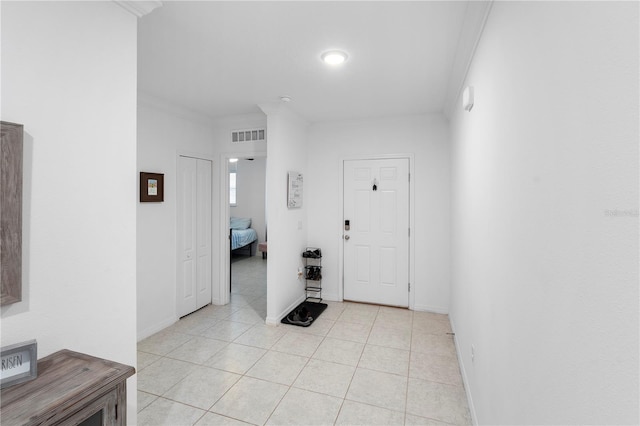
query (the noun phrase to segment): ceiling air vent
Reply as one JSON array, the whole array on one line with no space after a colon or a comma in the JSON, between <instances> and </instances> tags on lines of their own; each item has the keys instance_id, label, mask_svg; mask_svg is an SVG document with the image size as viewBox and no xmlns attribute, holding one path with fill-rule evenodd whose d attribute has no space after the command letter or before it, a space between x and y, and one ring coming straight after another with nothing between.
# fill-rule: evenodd
<instances>
[{"instance_id":1,"label":"ceiling air vent","mask_svg":"<svg viewBox=\"0 0 640 426\"><path fill-rule=\"evenodd\" d=\"M266 131L263 127L258 129L233 130L231 134L232 140L233 143L242 142L265 141L266 137Z\"/></svg>"}]
</instances>

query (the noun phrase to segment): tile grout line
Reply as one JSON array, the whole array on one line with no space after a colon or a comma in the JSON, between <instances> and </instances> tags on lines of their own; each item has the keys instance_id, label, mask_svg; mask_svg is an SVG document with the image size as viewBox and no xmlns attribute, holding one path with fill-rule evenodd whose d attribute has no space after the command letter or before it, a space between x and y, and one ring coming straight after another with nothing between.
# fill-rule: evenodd
<instances>
[{"instance_id":1,"label":"tile grout line","mask_svg":"<svg viewBox=\"0 0 640 426\"><path fill-rule=\"evenodd\" d=\"M220 370L209 366L204 363L199 364L195 362L178 359L169 357L168 355L173 352L184 346L184 345L198 337L208 338L198 333L194 335L189 333L177 332L171 332L188 336L190 337L188 339L166 353L162 354L156 354L151 352L139 351L144 353L148 353L160 357L141 370L141 371L163 359L163 358L172 361L184 362L195 366L227 372L226 370ZM239 375L240 377L207 409L204 412L194 423L194 424L200 421L219 400L244 377L254 378L250 376L246 376L246 373L270 351L270 348L274 346L284 335L284 334L268 348L265 351L251 366L246 369L244 373ZM140 412L146 409L159 398L199 410L203 410L204 409L189 404L149 392L141 391L154 396L157 398L144 408ZM222 320L229 321L234 313L242 309L243 308L234 308L232 305L230 313L220 319L215 317L215 323L208 327L207 330L213 327ZM226 348L229 344L233 343L243 335L255 327L257 323L253 324L246 330L229 342L230 341L225 341L227 345L215 352L217 353ZM168 389L165 393L177 386L189 377L191 371ZM216 354L214 353L209 359L213 358ZM256 296L254 300L262 296ZM228 372L233 374L237 374L238 373ZM222 342L220 339L214 339ZM213 413L219 415L221 414L215 413Z\"/></svg>"},{"instance_id":2,"label":"tile grout line","mask_svg":"<svg viewBox=\"0 0 640 426\"><path fill-rule=\"evenodd\" d=\"M277 403L267 418L267 422L273 415L284 399L295 387L295 383L300 377L305 368L309 366L314 355L316 355L321 345L327 341L332 330L334 330L344 313L348 310L350 305L346 304L333 323L324 334L318 335L309 333L310 335L319 337L320 341L315 348L293 380L287 387L286 391ZM290 353L288 352L283 352L273 348L292 330L283 330L285 331L267 348L257 347L266 351L252 363L242 374L238 374L238 380L227 389L209 408L196 422L200 421L206 414L206 412L211 412L217 415L221 414L209 411L222 398L244 377L246 377L270 383L274 383L269 380L248 376L247 373L270 352L275 353ZM370 370L367 368L361 366L364 353L370 339L377 320L384 319L380 316L384 313L378 308L373 319L373 324L369 326L366 339L363 343L363 348L359 355L358 360L354 368L354 372L350 379L347 389L336 415L335 424L343 410L347 395L353 384L355 373L358 369ZM414 328L416 321L416 317L412 311L409 335L409 362L407 368L407 385L405 391L403 418L405 424L409 414L407 410L408 406L410 371L412 363L412 355L415 351L414 342L414 338L417 332ZM171 358L169 355L174 351L194 340L195 338L200 337L222 341L222 340L198 334L192 335L188 333L177 332L191 337L188 340L182 343L177 347L162 355L155 354L151 352L141 351L138 352L146 353L159 357L146 366L141 371L163 359L182 362L215 370L219 368L211 367L205 364L199 364L191 361L187 361L176 358ZM257 322L250 325L249 329L245 330L231 341L224 341L228 345L232 343L244 346L255 347L241 343L235 341L240 338L251 330L257 327ZM144 391L140 391L156 397L156 399L161 398L180 404L202 410L201 408L196 407L166 398L161 395L157 395ZM338 340L360 343L357 340L332 337ZM321 395L334 396L319 392L309 391L307 392L317 393ZM184 381L188 375L175 384L171 388ZM223 318L228 321L234 312ZM375 404L361 403L374 407L379 407ZM371 344L371 346L375 346L386 347L386 346L375 345ZM216 326L213 323L208 329ZM247 306L246 309L250 309L254 307ZM221 415L228 418L234 418L225 415ZM396 375L405 376L395 373L389 373ZM335 364L344 365L344 364L334 362ZM256 295L256 300L261 297ZM296 354L290 354L292 355L303 356ZM439 318L434 318L434 320L439 320ZM429 334L438 334L436 333L426 333ZM224 349L222 347L218 352ZM327 363L332 361L323 361ZM349 320L345 322L351 323ZM379 371L377 370L372 370L370 371ZM216 321L220 321L218 318ZM147 408L146 406L143 410Z\"/></svg>"},{"instance_id":3,"label":"tile grout line","mask_svg":"<svg viewBox=\"0 0 640 426\"><path fill-rule=\"evenodd\" d=\"M412 357L413 335L413 329L415 318L414 312L412 311L411 318L410 338L409 345L409 361L407 367L407 380L405 396L405 405L403 422L406 426L407 420L407 413L409 398L409 388L411 369Z\"/></svg>"},{"instance_id":4,"label":"tile grout line","mask_svg":"<svg viewBox=\"0 0 640 426\"><path fill-rule=\"evenodd\" d=\"M317 351L320 346L326 339L326 335L322 337L321 335L322 339L319 343L316 348L313 352L307 359L306 363L300 370L289 386L287 390L283 396L278 402L270 414L265 423L266 424L280 405L284 399L289 393L294 386L293 386L299 377L310 362L313 356ZM280 341L286 335L294 330L289 330L277 341ZM335 321L334 324L327 332L327 335L335 325ZM273 352L282 353L275 350ZM272 347L275 346L276 342Z\"/></svg>"},{"instance_id":5,"label":"tile grout line","mask_svg":"<svg viewBox=\"0 0 640 426\"><path fill-rule=\"evenodd\" d=\"M338 413L338 417L336 417L336 421L340 414L344 405L344 402L347 401L347 396L351 387L361 360L368 341L370 337L373 326L377 317L379 313L379 306L374 318L373 323L370 328L363 348L357 363L356 364L354 371L346 391L345 393L345 397L343 398L343 402Z\"/></svg>"},{"instance_id":6,"label":"tile grout line","mask_svg":"<svg viewBox=\"0 0 640 426\"><path fill-rule=\"evenodd\" d=\"M341 403L333 423L335 425L342 411L350 385L354 375L356 370L354 369L353 375L352 375L343 398L341 398ZM336 319L333 326L329 329L325 338L327 337L331 330L338 322L338 321L344 312L346 308L346 306L345 306L340 313L340 314ZM356 368L357 370L357 366L356 364Z\"/></svg>"}]
</instances>

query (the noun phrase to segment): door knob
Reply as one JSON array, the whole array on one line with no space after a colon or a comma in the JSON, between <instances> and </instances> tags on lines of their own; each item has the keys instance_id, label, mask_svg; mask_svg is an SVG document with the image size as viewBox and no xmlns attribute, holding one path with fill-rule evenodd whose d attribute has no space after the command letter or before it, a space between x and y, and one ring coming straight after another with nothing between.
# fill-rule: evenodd
<instances>
[{"instance_id":1,"label":"door knob","mask_svg":"<svg viewBox=\"0 0 640 426\"><path fill-rule=\"evenodd\" d=\"M345 235L344 238L345 240L349 240L350 238L350 236L349 235Z\"/></svg>"}]
</instances>

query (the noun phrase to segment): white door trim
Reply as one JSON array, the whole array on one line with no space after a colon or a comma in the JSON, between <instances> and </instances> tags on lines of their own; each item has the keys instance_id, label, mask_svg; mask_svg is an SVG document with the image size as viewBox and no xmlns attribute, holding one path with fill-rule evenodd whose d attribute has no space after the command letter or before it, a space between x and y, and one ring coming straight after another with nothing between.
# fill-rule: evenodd
<instances>
[{"instance_id":1,"label":"white door trim","mask_svg":"<svg viewBox=\"0 0 640 426\"><path fill-rule=\"evenodd\" d=\"M337 219L337 224L339 231L340 238L337 243L338 249L339 291L339 297L340 301L344 301L344 249L342 239L343 233L343 220L342 216L344 209L344 161L371 160L394 159L407 158L409 161L409 171L410 175L409 188L409 225L411 230L409 238L409 280L411 284L411 288L409 294L409 309L413 310L415 303L415 216L415 189L414 184L415 180L414 176L415 170L414 166L415 162L413 154L389 154L387 155L374 155L351 157L341 157L339 165L339 169L341 172L339 178L339 188L341 204L340 215Z\"/></svg>"},{"instance_id":2,"label":"white door trim","mask_svg":"<svg viewBox=\"0 0 640 426\"><path fill-rule=\"evenodd\" d=\"M220 219L219 228L221 235L219 249L220 256L219 279L219 295L218 304L225 305L230 302L230 290L229 286L230 276L230 261L229 242L228 238L229 232L230 210L229 203L229 179L228 166L230 158L266 158L268 153L234 152L229 153L220 153L219 160L221 165L220 169L220 181L219 215ZM267 283L267 293L268 291L268 281Z\"/></svg>"}]
</instances>

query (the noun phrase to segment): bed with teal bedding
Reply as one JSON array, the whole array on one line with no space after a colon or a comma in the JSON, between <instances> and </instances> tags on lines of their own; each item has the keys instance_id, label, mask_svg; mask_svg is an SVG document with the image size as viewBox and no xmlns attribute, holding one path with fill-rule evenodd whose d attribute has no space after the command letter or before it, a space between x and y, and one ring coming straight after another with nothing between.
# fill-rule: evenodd
<instances>
[{"instance_id":1,"label":"bed with teal bedding","mask_svg":"<svg viewBox=\"0 0 640 426\"><path fill-rule=\"evenodd\" d=\"M258 239L257 232L251 228L251 218L245 218L231 217L230 222L230 246L232 251L239 250L248 250L248 255L253 255L255 252L254 246Z\"/></svg>"}]
</instances>

